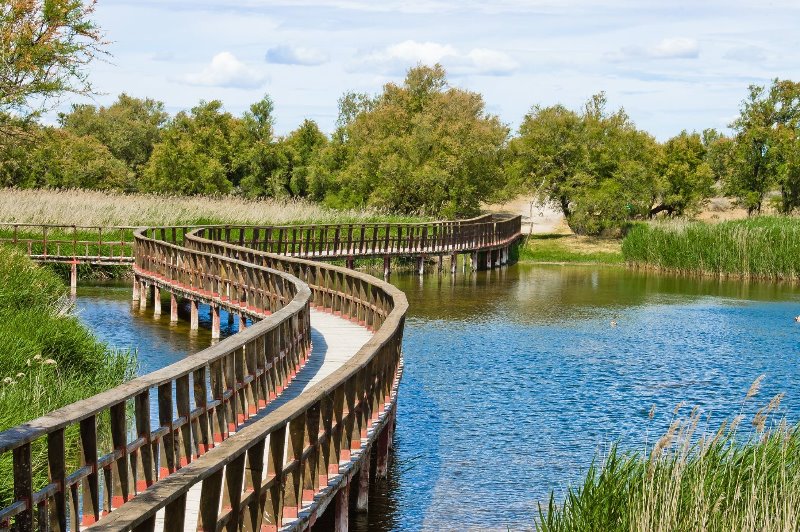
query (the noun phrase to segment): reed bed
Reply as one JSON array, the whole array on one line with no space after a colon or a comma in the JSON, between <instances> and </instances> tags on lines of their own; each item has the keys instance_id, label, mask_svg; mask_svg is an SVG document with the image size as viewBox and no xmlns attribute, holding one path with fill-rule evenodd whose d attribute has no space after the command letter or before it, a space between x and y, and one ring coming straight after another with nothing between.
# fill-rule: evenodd
<instances>
[{"instance_id":1,"label":"reed bed","mask_svg":"<svg viewBox=\"0 0 800 532\"><path fill-rule=\"evenodd\" d=\"M72 313L72 304L66 293L64 284L52 271L37 266L18 251L0 246L0 352L0 431L16 426L65 405L95 394L121 383L134 375L135 360L129 353L112 351L93 336ZM0 506L9 501L13 487L11 452L0 455ZM40 487L47 482L45 442L37 441L33 449L33 465L36 487ZM78 441L77 433L67 433L68 454L73 460L70 466L76 466ZM104 433L101 420L100 435Z\"/></svg>"},{"instance_id":2,"label":"reed bed","mask_svg":"<svg viewBox=\"0 0 800 532\"><path fill-rule=\"evenodd\" d=\"M251 200L235 196L174 196L139 194L126 194L102 191L30 189L0 188L0 221L14 223L56 224L86 226L194 225L203 224L285 224L308 223L391 222L419 221L418 218L394 215L374 210L334 210L306 200L281 200L271 199Z\"/></svg>"},{"instance_id":3,"label":"reed bed","mask_svg":"<svg viewBox=\"0 0 800 532\"><path fill-rule=\"evenodd\" d=\"M715 224L708 224L700 222L664 222L636 225L623 240L622 252L626 262L637 267L651 268L673 272L761 279L800 279L800 219L788 217L764 217L730 221Z\"/></svg>"},{"instance_id":4,"label":"reed bed","mask_svg":"<svg viewBox=\"0 0 800 532\"><path fill-rule=\"evenodd\" d=\"M615 444L604 459L591 465L581 486L569 490L563 503L557 503L553 494L546 508L540 506L536 529L542 532L602 531L606 532L759 531L795 531L800 529L800 426L788 427L784 420L770 426L771 417L778 408L782 395L778 395L757 411L750 421L753 427L740 431L740 425L747 421L741 413L715 431L699 430L704 418L696 408L686 417L676 417L665 434L642 453L621 452Z\"/></svg>"}]
</instances>

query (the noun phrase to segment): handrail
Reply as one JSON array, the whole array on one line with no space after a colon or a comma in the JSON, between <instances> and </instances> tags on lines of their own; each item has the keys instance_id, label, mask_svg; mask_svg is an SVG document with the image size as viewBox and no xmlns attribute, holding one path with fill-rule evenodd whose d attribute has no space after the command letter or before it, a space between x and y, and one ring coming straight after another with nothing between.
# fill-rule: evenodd
<instances>
[{"instance_id":1,"label":"handrail","mask_svg":"<svg viewBox=\"0 0 800 532\"><path fill-rule=\"evenodd\" d=\"M30 529L36 519L41 525L50 520L55 529L67 530L67 513L72 514L72 530L79 528L78 514L83 513L83 525L89 524L208 451L218 445L268 402L270 396L284 386L310 350L309 289L305 284L285 273L227 258L202 253L148 237L144 228L135 232L138 249L136 267L139 274L156 280L168 265L186 290L199 292L212 278L205 273L216 272L216 280L233 282L237 290L248 291L269 287L271 297L251 298L241 312L258 321L254 326L179 362L0 433L0 453L13 452L15 502L0 511L0 527L14 519L15 528ZM46 448L50 482L39 490L33 489L31 465L32 445ZM80 467L67 472L66 437L78 431L81 444ZM104 420L109 426L111 449L100 449ZM155 390L157 412L150 415L151 390ZM231 275L246 272L249 283L258 283L258 288ZM106 495L101 503L99 496L101 471ZM174 264L154 260L156 256L176 259ZM201 275L196 266L202 263L208 270Z\"/></svg>"}]
</instances>

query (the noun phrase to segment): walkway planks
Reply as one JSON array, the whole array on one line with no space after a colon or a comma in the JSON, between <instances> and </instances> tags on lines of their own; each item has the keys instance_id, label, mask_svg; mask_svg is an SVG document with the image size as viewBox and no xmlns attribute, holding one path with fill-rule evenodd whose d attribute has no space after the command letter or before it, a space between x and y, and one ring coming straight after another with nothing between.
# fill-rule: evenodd
<instances>
[{"instance_id":1,"label":"walkway planks","mask_svg":"<svg viewBox=\"0 0 800 532\"><path fill-rule=\"evenodd\" d=\"M285 390L261 412L244 424L242 428L270 413L280 406L297 397L349 361L373 335L369 330L346 319L327 313L311 309L310 314L311 324L312 352L307 361ZM187 494L186 518L183 530L197 530L201 489L202 484L198 483ZM157 513L155 530L164 530L164 509Z\"/></svg>"}]
</instances>

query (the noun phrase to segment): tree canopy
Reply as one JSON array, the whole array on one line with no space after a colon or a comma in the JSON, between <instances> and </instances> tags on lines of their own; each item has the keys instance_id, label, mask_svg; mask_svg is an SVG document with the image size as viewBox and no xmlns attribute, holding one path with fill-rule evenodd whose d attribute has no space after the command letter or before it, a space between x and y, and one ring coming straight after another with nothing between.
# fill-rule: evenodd
<instances>
[{"instance_id":1,"label":"tree canopy","mask_svg":"<svg viewBox=\"0 0 800 532\"><path fill-rule=\"evenodd\" d=\"M443 68L437 65L433 67L421 66L410 69L402 85L391 83L384 86L383 92L373 98L349 94L340 103L340 128L326 157L331 183L325 200L332 205L341 207L370 206L406 213L420 212L445 216L462 216L477 213L481 202L503 183L502 154L508 135L508 128L496 117L486 113L483 98L479 94L448 86Z\"/></svg>"}]
</instances>

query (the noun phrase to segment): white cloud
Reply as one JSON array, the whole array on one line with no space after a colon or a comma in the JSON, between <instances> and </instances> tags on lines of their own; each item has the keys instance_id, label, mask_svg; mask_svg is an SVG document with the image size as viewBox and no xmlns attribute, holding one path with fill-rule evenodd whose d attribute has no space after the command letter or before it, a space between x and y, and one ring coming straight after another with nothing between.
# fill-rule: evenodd
<instances>
[{"instance_id":1,"label":"white cloud","mask_svg":"<svg viewBox=\"0 0 800 532\"><path fill-rule=\"evenodd\" d=\"M200 72L187 74L179 80L191 85L249 89L261 87L268 79L266 75L261 73L242 62L229 52L220 52L213 57L210 64L204 67Z\"/></svg>"},{"instance_id":2,"label":"white cloud","mask_svg":"<svg viewBox=\"0 0 800 532\"><path fill-rule=\"evenodd\" d=\"M312 48L296 47L288 45L282 45L268 49L265 58L268 63L311 66L323 64L327 62L329 58L326 54L318 50Z\"/></svg>"},{"instance_id":3,"label":"white cloud","mask_svg":"<svg viewBox=\"0 0 800 532\"><path fill-rule=\"evenodd\" d=\"M662 40L660 43L648 50L651 57L658 58L696 58L699 54L699 45L695 39L679 37L680 38L670 38Z\"/></svg>"},{"instance_id":4,"label":"white cloud","mask_svg":"<svg viewBox=\"0 0 800 532\"><path fill-rule=\"evenodd\" d=\"M635 46L627 46L622 48L619 54L612 54L612 59L618 60L637 59L643 58L650 59L693 59L699 57L699 44L695 39L683 37L677 37L673 38L667 38L662 40L654 46L647 47Z\"/></svg>"},{"instance_id":5,"label":"white cloud","mask_svg":"<svg viewBox=\"0 0 800 532\"><path fill-rule=\"evenodd\" d=\"M383 73L391 73L398 74L410 67L419 63L429 65L439 63L445 66L450 74L468 74L501 75L509 74L517 69L519 65L515 60L503 52L482 48L477 48L464 52L449 44L443 44L435 42L419 42L412 40L407 40L368 54L355 64L356 69L369 70L376 70Z\"/></svg>"}]
</instances>

